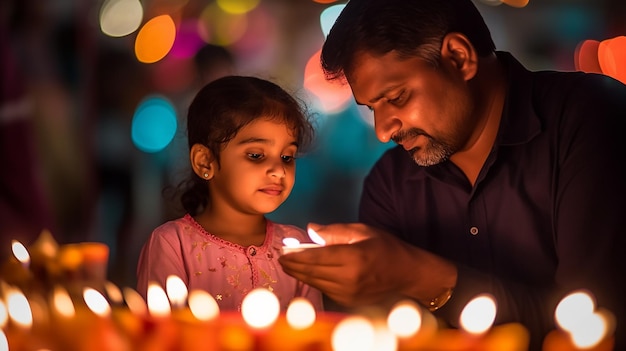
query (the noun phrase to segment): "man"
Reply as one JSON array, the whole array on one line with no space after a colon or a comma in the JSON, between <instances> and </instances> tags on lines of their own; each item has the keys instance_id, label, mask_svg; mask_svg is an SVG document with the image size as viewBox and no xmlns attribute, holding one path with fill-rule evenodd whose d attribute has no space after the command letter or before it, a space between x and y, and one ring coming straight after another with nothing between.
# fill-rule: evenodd
<instances>
[{"instance_id":1,"label":"man","mask_svg":"<svg viewBox=\"0 0 626 351\"><path fill-rule=\"evenodd\" d=\"M498 306L496 323L521 322L531 331L531 349L539 349L546 332L554 328L554 310L560 299L577 288L592 291L599 306L609 310L617 317L616 349L623 345L625 309L624 305L626 265L622 257L626 244L626 172L620 163L626 153L626 144L620 141L626 118L626 86L606 76L576 72L530 72L508 53L496 51L487 26L470 0L350 0L338 18L322 49L322 64L329 79L344 80L349 84L357 103L368 106L374 113L376 135L383 143L392 140L399 145L382 156L364 182L358 224L309 225L327 240L327 247L286 255L280 258L285 272L325 292L330 298L346 306L385 302L396 294L419 301L454 328L466 303L480 293L493 294Z\"/></svg>"}]
</instances>

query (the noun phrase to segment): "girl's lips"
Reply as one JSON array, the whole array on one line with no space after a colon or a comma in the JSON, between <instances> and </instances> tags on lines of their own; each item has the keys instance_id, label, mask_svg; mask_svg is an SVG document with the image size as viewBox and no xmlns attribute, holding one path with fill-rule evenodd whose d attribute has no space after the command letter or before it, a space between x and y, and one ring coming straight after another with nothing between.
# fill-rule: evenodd
<instances>
[{"instance_id":1,"label":"girl's lips","mask_svg":"<svg viewBox=\"0 0 626 351\"><path fill-rule=\"evenodd\" d=\"M269 195L275 195L273 196L280 195L283 191L283 187L277 186L273 186L269 187L261 188L260 191L265 193Z\"/></svg>"}]
</instances>

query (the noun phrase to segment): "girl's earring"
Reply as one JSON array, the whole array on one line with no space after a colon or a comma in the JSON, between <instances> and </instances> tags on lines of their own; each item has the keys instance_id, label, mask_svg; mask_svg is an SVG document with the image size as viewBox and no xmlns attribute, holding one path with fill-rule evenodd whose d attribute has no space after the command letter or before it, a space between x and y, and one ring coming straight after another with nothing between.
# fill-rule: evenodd
<instances>
[{"instance_id":1,"label":"girl's earring","mask_svg":"<svg viewBox=\"0 0 626 351\"><path fill-rule=\"evenodd\" d=\"M204 175L203 173L204 178L208 178L209 176L209 174L205 172Z\"/></svg>"}]
</instances>

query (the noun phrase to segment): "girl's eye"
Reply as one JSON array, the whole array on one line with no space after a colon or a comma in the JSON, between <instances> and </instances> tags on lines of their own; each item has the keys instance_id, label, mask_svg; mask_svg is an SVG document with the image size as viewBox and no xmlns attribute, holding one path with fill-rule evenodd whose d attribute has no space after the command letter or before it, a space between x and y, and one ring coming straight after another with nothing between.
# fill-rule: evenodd
<instances>
[{"instance_id":1,"label":"girl's eye","mask_svg":"<svg viewBox=\"0 0 626 351\"><path fill-rule=\"evenodd\" d=\"M295 158L294 156L282 155L281 156L281 157L284 163L288 163L292 162Z\"/></svg>"},{"instance_id":2,"label":"girl's eye","mask_svg":"<svg viewBox=\"0 0 626 351\"><path fill-rule=\"evenodd\" d=\"M248 157L254 160L259 160L263 158L263 154L257 153L248 153Z\"/></svg>"}]
</instances>

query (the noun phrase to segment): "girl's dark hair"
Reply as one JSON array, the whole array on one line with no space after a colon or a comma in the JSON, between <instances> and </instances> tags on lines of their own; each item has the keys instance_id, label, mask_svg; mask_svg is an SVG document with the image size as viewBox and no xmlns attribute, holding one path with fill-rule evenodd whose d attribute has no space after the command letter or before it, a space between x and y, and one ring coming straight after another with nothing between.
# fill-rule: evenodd
<instances>
[{"instance_id":1,"label":"girl's dark hair","mask_svg":"<svg viewBox=\"0 0 626 351\"><path fill-rule=\"evenodd\" d=\"M299 146L298 152L311 145L314 133L314 129L305 111L304 104L300 102L278 85L267 80L248 76L226 76L213 81L204 86L195 96L189 108L187 118L187 133L189 150L195 144L201 144L207 147L215 158L219 168L220 160L220 152L230 140L234 138L241 128L259 118L266 118L284 122L293 132ZM200 178L192 170L188 178L177 187L182 191L181 203L185 211L195 216L202 208L206 207L208 200L208 186L206 180Z\"/></svg>"},{"instance_id":2,"label":"girl's dark hair","mask_svg":"<svg viewBox=\"0 0 626 351\"><path fill-rule=\"evenodd\" d=\"M329 33L323 46L321 57L322 66L328 80L344 78L352 69L354 55L359 52L367 52L377 55L382 55L394 50L402 57L419 57L438 67L443 36L454 31L466 35L478 52L479 56L484 56L494 51L495 47L490 32L481 15L471 0L350 0L342 11Z\"/></svg>"}]
</instances>

